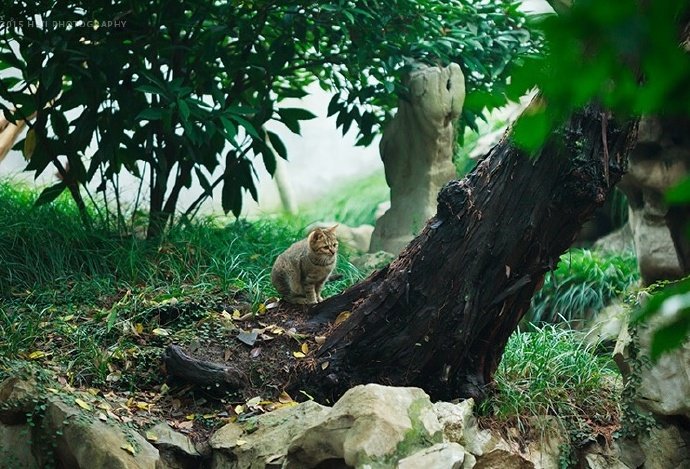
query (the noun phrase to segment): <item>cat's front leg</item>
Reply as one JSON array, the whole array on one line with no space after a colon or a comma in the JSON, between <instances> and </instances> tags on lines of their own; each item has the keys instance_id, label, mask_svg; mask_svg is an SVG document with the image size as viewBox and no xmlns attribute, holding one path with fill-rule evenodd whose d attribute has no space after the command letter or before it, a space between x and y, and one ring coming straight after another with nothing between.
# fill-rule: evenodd
<instances>
[{"instance_id":1,"label":"cat's front leg","mask_svg":"<svg viewBox=\"0 0 690 469\"><path fill-rule=\"evenodd\" d=\"M318 297L315 289L315 285L305 285L305 293L307 300L308 303L317 303L318 301Z\"/></svg>"},{"instance_id":2,"label":"cat's front leg","mask_svg":"<svg viewBox=\"0 0 690 469\"><path fill-rule=\"evenodd\" d=\"M315 292L317 300L317 302L321 302L323 301L323 297L321 296L321 292L324 285L324 282L321 283L316 285L315 286Z\"/></svg>"}]
</instances>

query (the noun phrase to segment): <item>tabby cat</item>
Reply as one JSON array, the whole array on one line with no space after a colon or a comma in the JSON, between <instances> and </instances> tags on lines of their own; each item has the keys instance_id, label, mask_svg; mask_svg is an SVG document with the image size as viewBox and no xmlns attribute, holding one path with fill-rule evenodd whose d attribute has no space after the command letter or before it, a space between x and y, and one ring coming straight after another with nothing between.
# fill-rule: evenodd
<instances>
[{"instance_id":1,"label":"tabby cat","mask_svg":"<svg viewBox=\"0 0 690 469\"><path fill-rule=\"evenodd\" d=\"M272 284L285 301L295 304L312 304L323 300L321 293L324 284L333 270L336 263L338 244L335 233L336 225L330 228L317 228L310 232L307 238L296 242L278 256L272 268L271 277Z\"/></svg>"}]
</instances>

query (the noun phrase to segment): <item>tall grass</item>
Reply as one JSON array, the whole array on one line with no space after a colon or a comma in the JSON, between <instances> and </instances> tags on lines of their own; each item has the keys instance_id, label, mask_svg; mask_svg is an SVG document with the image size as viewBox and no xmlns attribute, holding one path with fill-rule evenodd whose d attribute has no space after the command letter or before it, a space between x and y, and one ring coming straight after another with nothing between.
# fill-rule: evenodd
<instances>
[{"instance_id":1,"label":"tall grass","mask_svg":"<svg viewBox=\"0 0 690 469\"><path fill-rule=\"evenodd\" d=\"M331 220L351 226L357 226L363 224L375 224L377 208L381 202L389 201L389 188L386 183L384 174L382 170L360 180L348 182L347 184L335 188L316 202L307 204L301 207L302 218L313 221L322 220Z\"/></svg>"},{"instance_id":2,"label":"tall grass","mask_svg":"<svg viewBox=\"0 0 690 469\"><path fill-rule=\"evenodd\" d=\"M566 321L572 324L578 321L590 319L601 309L638 282L639 278L636 258L631 252L618 255L601 253L584 249L573 249L562 256L556 269L552 272L547 273L542 289L534 295L531 307L524 320L536 324L546 322L551 323Z\"/></svg>"},{"instance_id":3,"label":"tall grass","mask_svg":"<svg viewBox=\"0 0 690 469\"><path fill-rule=\"evenodd\" d=\"M548 416L554 417L560 426L573 438L586 440L601 431L613 430L618 427L620 411L618 403L622 385L620 377L610 356L596 355L594 346L585 343L580 332L548 324L529 332L515 332L510 338L501 362L495 375L495 392L479 406L482 414L491 420L515 425L525 432L534 426L535 420Z\"/></svg>"}]
</instances>

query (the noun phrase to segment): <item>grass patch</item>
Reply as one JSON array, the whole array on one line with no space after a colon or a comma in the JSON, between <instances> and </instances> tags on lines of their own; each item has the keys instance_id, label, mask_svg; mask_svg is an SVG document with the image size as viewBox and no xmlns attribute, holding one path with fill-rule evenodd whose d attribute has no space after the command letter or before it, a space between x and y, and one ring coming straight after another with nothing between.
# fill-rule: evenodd
<instances>
[{"instance_id":1,"label":"grass patch","mask_svg":"<svg viewBox=\"0 0 690 469\"><path fill-rule=\"evenodd\" d=\"M65 197L48 206L32 207L37 194L8 184L0 184L0 360L27 360L40 362L58 371L70 384L82 386L104 386L108 382L124 388L133 388L161 378L157 368L161 349L170 342L189 343L204 335L230 336L220 312L241 305L258 315L268 299L276 294L270 282L270 270L277 255L304 234L301 219L268 218L250 222L241 220L222 226L210 218L178 226L157 243L119 234L104 226L83 227L71 199ZM337 268L343 279L326 284L325 296L333 295L360 279L361 275L348 261L348 250L343 246Z\"/></svg>"},{"instance_id":2,"label":"grass patch","mask_svg":"<svg viewBox=\"0 0 690 469\"><path fill-rule=\"evenodd\" d=\"M335 221L351 226L357 226L363 224L369 224L374 225L376 221L376 212L380 203L388 201L390 194L382 169L363 179L350 182L331 191L317 202L301 207L302 218L314 221L322 220Z\"/></svg>"},{"instance_id":3,"label":"grass patch","mask_svg":"<svg viewBox=\"0 0 690 469\"><path fill-rule=\"evenodd\" d=\"M507 423L516 426L527 435L537 419L544 416L553 416L570 437L573 445L604 434L608 439L619 426L619 401L622 382L614 363L610 357L596 354L594 346L585 344L582 333L552 325L545 325L530 332L515 332L510 338L495 377L495 393L480 406L481 414L495 425L503 426Z\"/></svg>"},{"instance_id":4,"label":"grass patch","mask_svg":"<svg viewBox=\"0 0 690 469\"><path fill-rule=\"evenodd\" d=\"M639 274L636 257L632 253L617 255L605 254L585 249L573 249L562 256L556 269L546 274L543 288L533 296L531 309L526 314L524 321L534 324L565 321L571 324L590 319L600 310L639 281Z\"/></svg>"}]
</instances>

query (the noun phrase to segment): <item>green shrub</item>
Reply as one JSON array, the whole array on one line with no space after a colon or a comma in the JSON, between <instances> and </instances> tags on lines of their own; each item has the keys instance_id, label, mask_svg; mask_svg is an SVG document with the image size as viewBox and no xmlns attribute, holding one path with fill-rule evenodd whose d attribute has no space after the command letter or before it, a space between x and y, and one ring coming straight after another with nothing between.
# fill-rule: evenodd
<instances>
[{"instance_id":1,"label":"green shrub","mask_svg":"<svg viewBox=\"0 0 690 469\"><path fill-rule=\"evenodd\" d=\"M543 288L533 296L531 307L524 320L534 324L545 322L553 323L563 320L571 323L578 321L589 319L601 309L639 280L636 257L631 253L618 255L605 254L584 249L573 249L562 256L556 269L546 274Z\"/></svg>"},{"instance_id":2,"label":"green shrub","mask_svg":"<svg viewBox=\"0 0 690 469\"><path fill-rule=\"evenodd\" d=\"M610 356L602 356L595 353L596 345L586 345L580 332L548 325L529 332L516 331L510 338L501 362L495 375L495 391L479 408L484 418L505 428L505 423L517 426L525 434L534 429L535 423L547 416L555 417L559 425L570 437L572 446L596 436L603 429L616 429L619 423L619 396L622 385L620 377Z\"/></svg>"}]
</instances>

